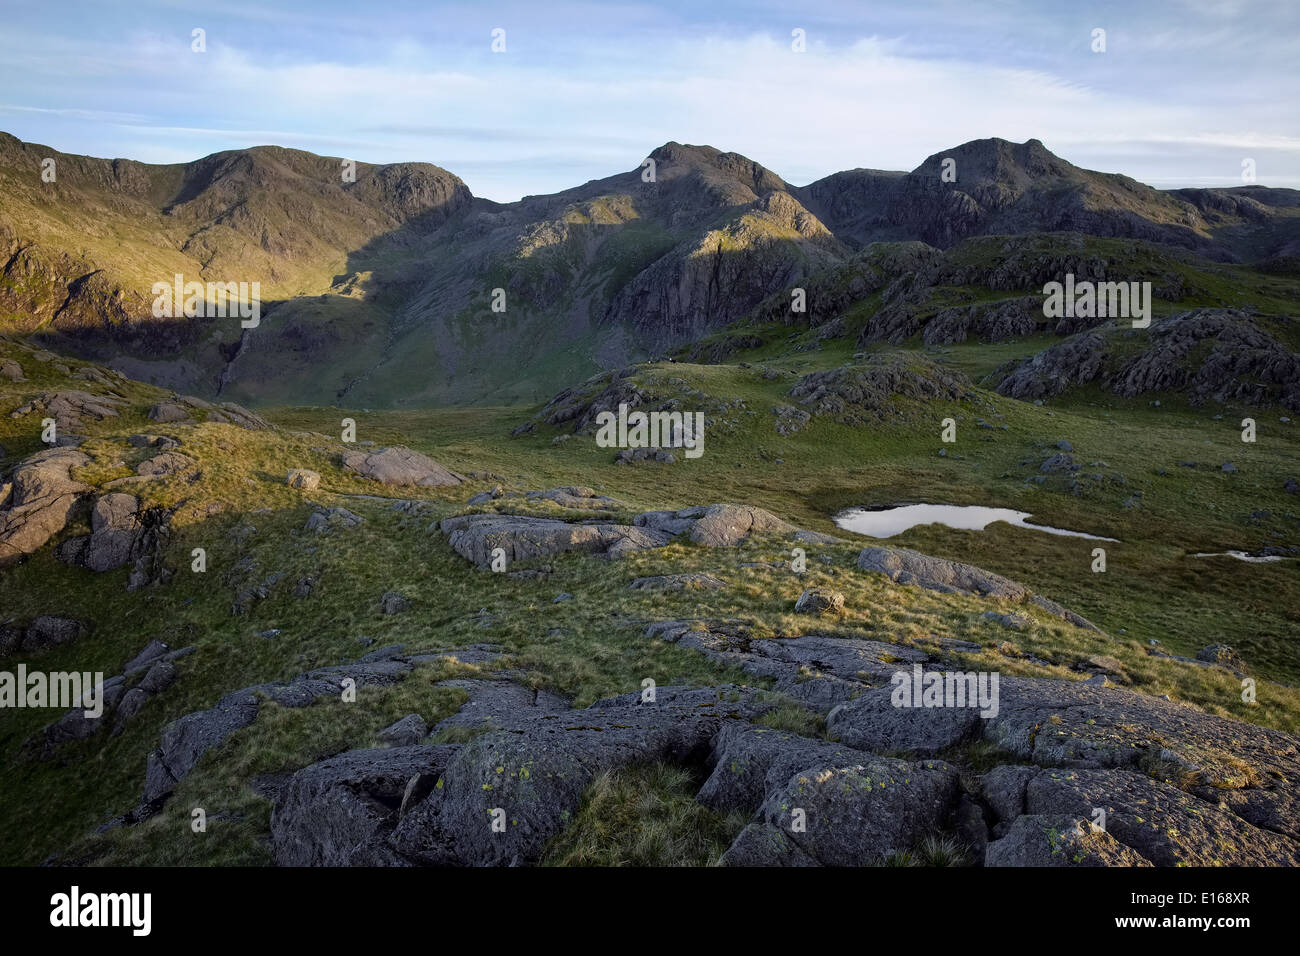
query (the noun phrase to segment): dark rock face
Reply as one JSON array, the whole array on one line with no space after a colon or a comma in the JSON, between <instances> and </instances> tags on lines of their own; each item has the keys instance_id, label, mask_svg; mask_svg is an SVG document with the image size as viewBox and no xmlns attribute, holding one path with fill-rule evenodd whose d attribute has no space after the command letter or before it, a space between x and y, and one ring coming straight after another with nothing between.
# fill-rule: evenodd
<instances>
[{"instance_id":1,"label":"dark rock face","mask_svg":"<svg viewBox=\"0 0 1300 956\"><path fill-rule=\"evenodd\" d=\"M838 173L795 191L838 237L858 245L877 240L909 238L946 248L969 236L1078 231L1098 236L1130 238L1178 245L1223 259L1229 255L1191 227L1201 221L1191 202L1134 182L1126 177L1081 169L1049 152L1038 139L1018 143L992 138L972 141L931 156L909 174L860 169ZM944 162L952 160L956 181L943 181Z\"/></svg>"},{"instance_id":2,"label":"dark rock face","mask_svg":"<svg viewBox=\"0 0 1300 956\"><path fill-rule=\"evenodd\" d=\"M1033 334L1044 321L1041 297L1025 296L994 303L983 303L944 310L936 315L926 324L923 334L924 343L932 346L949 345L964 342L971 338L981 341L995 342Z\"/></svg>"},{"instance_id":3,"label":"dark rock face","mask_svg":"<svg viewBox=\"0 0 1300 956\"><path fill-rule=\"evenodd\" d=\"M276 802L272 820L272 852L278 866L410 866L386 841L398 820L408 783L426 777L438 780L457 747L404 746L391 749L350 751L299 771Z\"/></svg>"},{"instance_id":4,"label":"dark rock face","mask_svg":"<svg viewBox=\"0 0 1300 956\"><path fill-rule=\"evenodd\" d=\"M1039 353L1026 360L1005 376L996 388L999 394L1026 401L1055 397L1071 388L1091 383L1099 374L1108 349L1106 336L1100 332L1087 332L1070 338Z\"/></svg>"},{"instance_id":5,"label":"dark rock face","mask_svg":"<svg viewBox=\"0 0 1300 956\"><path fill-rule=\"evenodd\" d=\"M1024 361L1006 372L997 387L998 393L1023 400L1054 397L1073 387L1097 381L1105 388L1128 398L1154 391L1186 393L1193 402L1240 402L1258 407L1277 403L1293 411L1300 410L1300 358L1258 327L1248 314L1228 309L1197 309L1154 322L1149 329L1106 334L1101 329L1075 336ZM1131 335L1147 335L1149 344L1136 357L1122 361L1119 345Z\"/></svg>"},{"instance_id":6,"label":"dark rock face","mask_svg":"<svg viewBox=\"0 0 1300 956\"><path fill-rule=\"evenodd\" d=\"M178 673L173 662L193 653L194 647L171 650L165 643L153 641L124 667L123 674L106 679L101 687L102 711L98 716L88 716L84 707L73 707L58 720L46 726L40 734L26 741L25 748L39 759L51 759L62 745L75 741L86 740L111 725L113 735L118 735L151 699L169 689L177 681Z\"/></svg>"},{"instance_id":7,"label":"dark rock face","mask_svg":"<svg viewBox=\"0 0 1300 956\"><path fill-rule=\"evenodd\" d=\"M393 446L371 453L356 451L345 451L342 456L342 465L349 470L385 485L405 486L436 487L461 484L467 481L464 477L448 470L422 454L400 446Z\"/></svg>"}]
</instances>

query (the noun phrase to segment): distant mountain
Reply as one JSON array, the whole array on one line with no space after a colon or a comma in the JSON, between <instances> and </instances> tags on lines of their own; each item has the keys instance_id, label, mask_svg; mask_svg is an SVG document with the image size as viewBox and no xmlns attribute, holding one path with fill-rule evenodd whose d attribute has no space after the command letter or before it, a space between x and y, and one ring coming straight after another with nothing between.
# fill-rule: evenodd
<instances>
[{"instance_id":1,"label":"distant mountain","mask_svg":"<svg viewBox=\"0 0 1300 956\"><path fill-rule=\"evenodd\" d=\"M754 313L812 277L858 267L862 247L883 240L919 241L943 250L971 236L1065 231L1173 245L1207 258L1293 268L1300 241L1300 192L1259 188L1159 191L1122 176L1081 170L1035 141L978 140L930 157L912 172L846 171L798 188L745 156L670 142L652 152L653 178L645 166L551 195L500 204L474 197L459 177L428 163L356 164L354 181L345 180L343 160L273 146L228 151L190 163L162 166L68 155L0 133L0 326L97 359L145 381L240 401L402 405L530 401L596 371L680 346ZM260 327L244 331L235 318L154 319L150 287L177 274L204 282L261 282L263 316ZM42 161L54 159L55 182L41 180ZM955 182L941 175L949 158Z\"/></svg>"}]
</instances>

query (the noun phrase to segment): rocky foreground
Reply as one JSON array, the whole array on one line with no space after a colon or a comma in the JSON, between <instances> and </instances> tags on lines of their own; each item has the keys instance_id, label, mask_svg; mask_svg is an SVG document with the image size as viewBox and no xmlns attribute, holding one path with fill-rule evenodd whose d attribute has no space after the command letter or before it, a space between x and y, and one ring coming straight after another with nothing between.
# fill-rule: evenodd
<instances>
[{"instance_id":1,"label":"rocky foreground","mask_svg":"<svg viewBox=\"0 0 1300 956\"><path fill-rule=\"evenodd\" d=\"M819 633L819 616L834 613L843 596L815 588L798 601L811 624L797 637L755 639L740 621L673 619L642 622L644 640L674 642L774 684L769 692L746 686L651 687L575 709L563 698L525 686L491 643L413 652L398 644L374 651L356 662L228 692L211 708L173 720L150 758L139 807L108 826L135 825L158 811L207 753L256 720L266 701L297 708L347 688L401 682L430 662L449 659L484 666L483 677L438 682L469 695L458 712L431 727L415 712L379 733L383 747L342 752L259 787L274 802L269 845L277 865L487 866L536 864L550 841L574 821L587 788L600 773L662 761L689 767L703 780L695 799L715 810L752 815L719 862L731 866L880 865L937 833L955 835L979 866L1295 865L1300 862L1300 742L1294 737L1118 687L1102 660L1086 682L1005 676L993 708L897 706L894 675L942 669L943 659L909 644ZM732 547L757 534L808 544L835 539L799 530L760 508L724 504L644 513L624 525L589 514L619 503L577 486L520 495L574 514L553 518L471 511L434 527L467 562L487 569L499 548L512 564L571 551L608 558L682 539L710 549ZM1028 606L1094 632L1091 623L999 574L902 549L868 547L860 552L856 574L883 574L898 584ZM176 677L171 661L187 653L152 644L116 678L102 724L120 726L147 695L164 692ZM792 701L824 719L825 737L802 736L763 725L763 716ZM95 734L94 722L73 712L30 743L47 757L66 741ZM635 579L635 590L706 590L723 585L713 574L697 572ZM943 638L941 650L968 650L959 639Z\"/></svg>"}]
</instances>

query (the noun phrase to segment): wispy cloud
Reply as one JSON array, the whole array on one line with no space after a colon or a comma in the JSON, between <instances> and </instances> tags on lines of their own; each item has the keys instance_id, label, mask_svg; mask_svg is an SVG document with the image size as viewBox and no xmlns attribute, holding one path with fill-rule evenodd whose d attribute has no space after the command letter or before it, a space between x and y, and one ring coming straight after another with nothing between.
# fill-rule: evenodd
<instances>
[{"instance_id":1,"label":"wispy cloud","mask_svg":"<svg viewBox=\"0 0 1300 956\"><path fill-rule=\"evenodd\" d=\"M349 3L288 4L269 11L252 4L187 5L144 0L126 13L91 4L59 23L20 10L0 43L0 78L14 107L0 109L10 132L70 151L123 154L154 162L264 142L343 153L369 163L421 158L453 169L480 195L503 200L564 187L636 166L647 151L668 140L705 143L747 154L797 183L850 167L912 168L930 154L976 137L1039 138L1072 161L1153 181L1232 178L1247 150L1268 155L1258 173L1262 184L1300 185L1300 154L1290 108L1300 93L1292 65L1300 53L1297 9L1269 2L1235 17L1232 3L1173 0L1132 10L1126 4L1088 10L1011 0L991 6L932 0L869 10L814 0L804 5L594 4L500 5L395 3L380 13ZM207 29L207 53L190 53L190 29ZM507 29L507 52L491 53L490 30ZM1093 28L1107 29L1107 53L1091 52ZM790 49L794 28L807 31L806 53Z\"/></svg>"}]
</instances>

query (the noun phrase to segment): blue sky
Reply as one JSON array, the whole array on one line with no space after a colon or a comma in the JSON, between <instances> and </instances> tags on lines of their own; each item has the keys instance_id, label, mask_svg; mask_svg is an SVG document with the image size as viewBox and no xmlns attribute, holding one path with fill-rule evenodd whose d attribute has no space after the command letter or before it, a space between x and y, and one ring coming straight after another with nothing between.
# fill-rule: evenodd
<instances>
[{"instance_id":1,"label":"blue sky","mask_svg":"<svg viewBox=\"0 0 1300 956\"><path fill-rule=\"evenodd\" d=\"M635 167L653 147L673 139L742 152L798 185L846 168L912 169L934 153L977 137L1038 138L1078 166L1125 173L1156 186L1240 185L1242 159L1253 158L1261 185L1300 187L1300 3L1295 0L1158 0L1142 3L1039 0L737 3L715 0L680 3L466 3L299 0L284 3L240 2L5 0L0 29L0 130L68 152L160 162L186 161L223 149L273 143L371 162L418 160L437 163L460 175L477 195L504 201L555 190ZM206 30L206 53L191 52L193 29ZM505 29L505 53L491 52L491 32ZM1106 30L1106 52L1091 50L1096 27ZM790 49L795 28L806 32L806 52Z\"/></svg>"}]
</instances>

